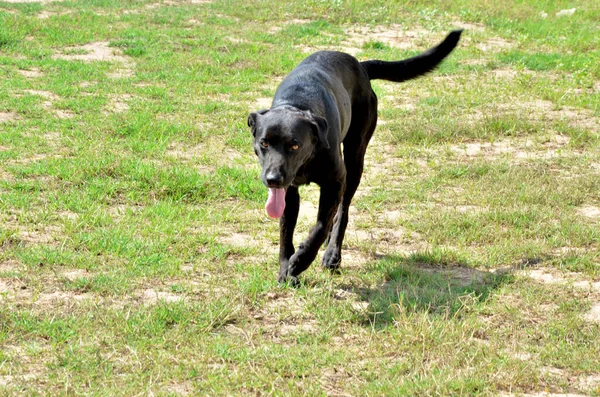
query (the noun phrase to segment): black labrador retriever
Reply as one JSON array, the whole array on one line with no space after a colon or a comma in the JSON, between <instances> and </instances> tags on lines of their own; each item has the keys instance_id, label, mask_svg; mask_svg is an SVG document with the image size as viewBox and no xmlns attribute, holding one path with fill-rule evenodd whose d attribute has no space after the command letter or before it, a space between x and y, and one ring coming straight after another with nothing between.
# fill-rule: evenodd
<instances>
[{"instance_id":1,"label":"black labrador retriever","mask_svg":"<svg viewBox=\"0 0 600 397\"><path fill-rule=\"evenodd\" d=\"M377 118L377 99L369 80L379 79L400 82L415 78L433 70L457 46L462 30L457 30L450 33L442 43L415 57L395 62L372 60L361 62L346 53L331 51L316 52L305 59L282 81L276 92L270 109L254 112L249 115L248 124L254 136L254 148L262 168L262 180L268 188L268 198L264 209L271 218L280 218L280 265L279 282L298 283L298 275L308 268L327 238L329 242L322 260L324 267L334 270L339 268L341 261L341 249L347 223L350 204L359 184L363 170L365 152L376 126ZM300 204L298 186L312 182L320 185L320 198L316 225L310 231L308 238L295 249L292 241Z\"/></svg>"}]
</instances>

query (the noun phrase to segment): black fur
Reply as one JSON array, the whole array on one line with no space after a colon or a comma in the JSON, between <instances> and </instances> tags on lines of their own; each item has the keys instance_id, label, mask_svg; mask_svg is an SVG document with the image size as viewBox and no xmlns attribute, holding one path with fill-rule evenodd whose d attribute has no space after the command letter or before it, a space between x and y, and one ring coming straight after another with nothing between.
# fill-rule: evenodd
<instances>
[{"instance_id":1,"label":"black fur","mask_svg":"<svg viewBox=\"0 0 600 397\"><path fill-rule=\"evenodd\" d=\"M247 121L254 136L254 147L262 168L262 179L267 187L286 188L286 208L280 220L280 266L279 281L297 283L297 276L309 267L316 256L320 247L328 237L329 242L323 257L323 265L332 270L338 269L341 262L341 248L348 220L348 209L362 177L365 152L376 126L377 118L377 99L370 85L370 80L379 79L401 82L423 75L433 70L456 47L462 31L458 30L450 33L444 41L437 46L415 57L395 62L374 60L359 62L351 55L333 51L321 51L306 57L282 82L276 92L270 109L251 113ZM320 197L317 221L306 240L295 250L292 240L299 209L298 185L312 183L320 185Z\"/></svg>"}]
</instances>

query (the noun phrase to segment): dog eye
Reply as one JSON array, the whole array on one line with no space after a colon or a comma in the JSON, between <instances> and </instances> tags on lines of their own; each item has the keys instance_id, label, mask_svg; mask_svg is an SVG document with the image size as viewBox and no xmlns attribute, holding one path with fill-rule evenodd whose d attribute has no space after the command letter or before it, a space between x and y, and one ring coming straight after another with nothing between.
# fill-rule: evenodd
<instances>
[{"instance_id":1,"label":"dog eye","mask_svg":"<svg viewBox=\"0 0 600 397\"><path fill-rule=\"evenodd\" d=\"M263 148L267 148L269 145L270 144L266 141L262 141L260 144Z\"/></svg>"},{"instance_id":2,"label":"dog eye","mask_svg":"<svg viewBox=\"0 0 600 397\"><path fill-rule=\"evenodd\" d=\"M299 145L295 144L291 146L291 150L294 151L299 149Z\"/></svg>"}]
</instances>

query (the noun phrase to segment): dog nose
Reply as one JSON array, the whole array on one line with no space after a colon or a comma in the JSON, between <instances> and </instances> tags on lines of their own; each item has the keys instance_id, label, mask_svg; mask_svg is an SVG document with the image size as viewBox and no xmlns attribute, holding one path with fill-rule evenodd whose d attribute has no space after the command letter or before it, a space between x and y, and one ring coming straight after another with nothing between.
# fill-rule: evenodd
<instances>
[{"instance_id":1,"label":"dog nose","mask_svg":"<svg viewBox=\"0 0 600 397\"><path fill-rule=\"evenodd\" d=\"M284 179L282 174L274 172L270 172L265 175L265 179L269 187L280 187L283 183L283 179Z\"/></svg>"}]
</instances>

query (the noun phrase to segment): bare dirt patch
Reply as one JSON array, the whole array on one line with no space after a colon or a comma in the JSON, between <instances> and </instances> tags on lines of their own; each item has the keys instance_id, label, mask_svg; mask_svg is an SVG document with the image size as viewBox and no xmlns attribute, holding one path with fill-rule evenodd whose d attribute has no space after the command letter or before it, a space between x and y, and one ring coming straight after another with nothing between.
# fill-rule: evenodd
<instances>
[{"instance_id":1,"label":"bare dirt patch","mask_svg":"<svg viewBox=\"0 0 600 397\"><path fill-rule=\"evenodd\" d=\"M30 90L25 90L22 92L29 94L29 95L40 96L49 100L50 101L55 101L60 99L61 98L57 95L51 92L42 90L34 90L28 89Z\"/></svg>"},{"instance_id":2,"label":"bare dirt patch","mask_svg":"<svg viewBox=\"0 0 600 397\"><path fill-rule=\"evenodd\" d=\"M268 109L270 108L272 104L273 98L269 97L261 97L256 99L254 103L250 106L250 111L254 111L258 109Z\"/></svg>"},{"instance_id":3,"label":"bare dirt patch","mask_svg":"<svg viewBox=\"0 0 600 397\"><path fill-rule=\"evenodd\" d=\"M591 308L583 317L586 321L594 323L600 323L600 304L599 300L600 286L600 282L595 282L582 279L582 275L578 273L573 273L559 272L555 269L541 268L522 271L521 273L530 278L542 284L553 285L570 285L580 291L587 291L588 296L592 297L592 304Z\"/></svg>"},{"instance_id":4,"label":"bare dirt patch","mask_svg":"<svg viewBox=\"0 0 600 397\"><path fill-rule=\"evenodd\" d=\"M349 225L346 234L346 243L350 246L373 246L379 256L390 254L411 255L426 248L428 244L414 234L408 233L400 227L388 228L379 227L363 228ZM345 251L343 251L343 261L346 262Z\"/></svg>"},{"instance_id":5,"label":"bare dirt patch","mask_svg":"<svg viewBox=\"0 0 600 397\"><path fill-rule=\"evenodd\" d=\"M580 389L589 390L594 390L598 391L598 388L600 388L600 375L592 375L584 377L583 377L579 379L579 385L578 385Z\"/></svg>"},{"instance_id":6,"label":"bare dirt patch","mask_svg":"<svg viewBox=\"0 0 600 397\"><path fill-rule=\"evenodd\" d=\"M55 306L60 303L70 305L76 304L79 302L86 300L90 300L94 298L94 295L87 293L83 293L60 291L55 291L48 293L42 293L34 297L34 304L41 306Z\"/></svg>"},{"instance_id":7,"label":"bare dirt patch","mask_svg":"<svg viewBox=\"0 0 600 397\"><path fill-rule=\"evenodd\" d=\"M208 138L208 140L193 146L187 146L182 142L174 142L170 144L165 152L165 155L191 164L202 174L211 173L215 171L216 167L223 165L231 166L232 162L236 163L243 160L243 155L238 150L216 142L216 139ZM247 161L242 166L248 167Z\"/></svg>"},{"instance_id":8,"label":"bare dirt patch","mask_svg":"<svg viewBox=\"0 0 600 397\"><path fill-rule=\"evenodd\" d=\"M506 68L500 68L498 69L494 69L484 73L487 75L497 80L511 80L519 77L528 76L534 76L538 74L533 71L524 69L522 70L518 70ZM547 79L549 78L554 79L558 77L558 76L549 75L548 73L544 73L542 78Z\"/></svg>"},{"instance_id":9,"label":"bare dirt patch","mask_svg":"<svg viewBox=\"0 0 600 397\"><path fill-rule=\"evenodd\" d=\"M0 262L0 273L2 273L17 272L25 269L26 267L20 262L16 260L12 259L6 259Z\"/></svg>"},{"instance_id":10,"label":"bare dirt patch","mask_svg":"<svg viewBox=\"0 0 600 397\"><path fill-rule=\"evenodd\" d=\"M138 205L131 205L119 203L115 203L106 208L106 212L118 224L124 217L135 214L143 210L146 206Z\"/></svg>"},{"instance_id":11,"label":"bare dirt patch","mask_svg":"<svg viewBox=\"0 0 600 397\"><path fill-rule=\"evenodd\" d=\"M2 0L5 1L3 2L16 4L21 3L38 3L45 4L55 2L61 2L64 0Z\"/></svg>"},{"instance_id":12,"label":"bare dirt patch","mask_svg":"<svg viewBox=\"0 0 600 397\"><path fill-rule=\"evenodd\" d=\"M284 322L276 329L276 334L280 336L284 336L309 333L307 334L315 333L318 329L318 323L314 320L305 320L298 323L292 323Z\"/></svg>"},{"instance_id":13,"label":"bare dirt patch","mask_svg":"<svg viewBox=\"0 0 600 397\"><path fill-rule=\"evenodd\" d=\"M589 312L585 314L584 318L586 321L600 324L600 302L595 302L592 306Z\"/></svg>"},{"instance_id":14,"label":"bare dirt patch","mask_svg":"<svg viewBox=\"0 0 600 397\"><path fill-rule=\"evenodd\" d=\"M113 79L128 78L132 77L134 75L134 71L132 70L133 64L129 64L127 65L131 67L130 68L126 67L122 68L118 68L113 72L107 73L108 77Z\"/></svg>"},{"instance_id":15,"label":"bare dirt patch","mask_svg":"<svg viewBox=\"0 0 600 397\"><path fill-rule=\"evenodd\" d=\"M324 369L319 382L321 385L327 396L346 397L352 395L343 391L343 387L348 381L348 379L353 376L347 372L346 372L344 368L332 368L328 368Z\"/></svg>"},{"instance_id":16,"label":"bare dirt patch","mask_svg":"<svg viewBox=\"0 0 600 397\"><path fill-rule=\"evenodd\" d=\"M345 31L346 37L340 45L316 46L301 46L302 52L309 53L319 50L338 50L355 56L363 50L364 46L368 43L381 43L391 47L403 50L410 49L429 48L435 40L431 38L435 33L417 26L407 30L403 25L395 24L388 26L364 26L358 27L354 26L348 27Z\"/></svg>"},{"instance_id":17,"label":"bare dirt patch","mask_svg":"<svg viewBox=\"0 0 600 397\"><path fill-rule=\"evenodd\" d=\"M552 102L544 100L526 101L516 101L509 103L499 103L495 109L490 109L492 114L515 114L529 119L529 120L542 122L551 121L563 121L574 127L584 128L596 132L600 132L600 121L594 115L592 111L585 109L578 109L566 106L558 108Z\"/></svg>"},{"instance_id":18,"label":"bare dirt patch","mask_svg":"<svg viewBox=\"0 0 600 397\"><path fill-rule=\"evenodd\" d=\"M114 95L110 96L109 102L106 108L106 113L121 113L125 112L129 110L129 106L127 102L133 97L128 94L123 94L121 95Z\"/></svg>"},{"instance_id":19,"label":"bare dirt patch","mask_svg":"<svg viewBox=\"0 0 600 397\"><path fill-rule=\"evenodd\" d=\"M91 293L78 291L66 291L60 288L66 277L55 272L53 274L46 272L41 276L36 276L39 283L30 283L28 274L24 273L22 277L15 277L7 278L1 281L4 285L3 295L1 299L8 304L15 304L19 306L31 307L33 309L46 310L49 308L64 308L67 310L82 304L84 301L97 301L103 298ZM62 277L63 280L59 282Z\"/></svg>"},{"instance_id":20,"label":"bare dirt patch","mask_svg":"<svg viewBox=\"0 0 600 397\"><path fill-rule=\"evenodd\" d=\"M61 119L66 119L71 118L74 116L72 112L66 110L56 109L53 108L54 102L59 101L61 98L57 95L51 92L42 90L33 90L24 90L23 93L30 95L38 96L46 99L42 104L43 108L53 113L57 117ZM17 94L18 97L21 94Z\"/></svg>"},{"instance_id":21,"label":"bare dirt patch","mask_svg":"<svg viewBox=\"0 0 600 397\"><path fill-rule=\"evenodd\" d=\"M464 21L462 21L457 20L453 22L453 27L463 29L470 32L476 31L474 32L484 32L485 30L485 25L478 23L462 22Z\"/></svg>"},{"instance_id":22,"label":"bare dirt patch","mask_svg":"<svg viewBox=\"0 0 600 397\"><path fill-rule=\"evenodd\" d=\"M13 122L19 120L20 118L16 112L0 112L0 123Z\"/></svg>"},{"instance_id":23,"label":"bare dirt patch","mask_svg":"<svg viewBox=\"0 0 600 397\"><path fill-rule=\"evenodd\" d=\"M17 70L18 73L27 78L36 78L41 77L45 74L39 69L35 68L30 68L32 69L21 69Z\"/></svg>"},{"instance_id":24,"label":"bare dirt patch","mask_svg":"<svg viewBox=\"0 0 600 397\"><path fill-rule=\"evenodd\" d=\"M471 142L452 145L449 148L451 152L463 157L472 158L482 158L492 160L501 157L509 157L516 160L539 159L547 159L559 157L565 154L565 148L570 143L570 138L562 135L557 135L547 139L543 142L537 142L531 139L504 139L491 142ZM570 151L568 154L573 155Z\"/></svg>"},{"instance_id":25,"label":"bare dirt patch","mask_svg":"<svg viewBox=\"0 0 600 397\"><path fill-rule=\"evenodd\" d=\"M128 63L131 61L122 55L118 54L117 50L110 47L108 42L97 42L79 46L65 48L60 52L52 56L53 59L78 60L85 62L103 61Z\"/></svg>"},{"instance_id":26,"label":"bare dirt patch","mask_svg":"<svg viewBox=\"0 0 600 397\"><path fill-rule=\"evenodd\" d=\"M369 302L362 300L360 295L350 290L346 289L338 289L333 293L333 298L337 300L349 302L353 309L358 312L363 312L367 310L369 305Z\"/></svg>"},{"instance_id":27,"label":"bare dirt patch","mask_svg":"<svg viewBox=\"0 0 600 397\"><path fill-rule=\"evenodd\" d=\"M268 31L269 33L274 34L279 32L285 28L286 26L293 25L299 25L306 24L311 22L311 20L294 18L285 24L284 25L280 25L272 26Z\"/></svg>"},{"instance_id":28,"label":"bare dirt patch","mask_svg":"<svg viewBox=\"0 0 600 397\"><path fill-rule=\"evenodd\" d=\"M221 243L235 247L246 247L252 244L256 244L255 237L242 233L235 233L235 232L225 236L218 239Z\"/></svg>"},{"instance_id":29,"label":"bare dirt patch","mask_svg":"<svg viewBox=\"0 0 600 397\"><path fill-rule=\"evenodd\" d=\"M45 10L42 10L37 16L38 19L48 19L55 16L67 15L72 13L72 11L68 10L60 12L53 12Z\"/></svg>"},{"instance_id":30,"label":"bare dirt patch","mask_svg":"<svg viewBox=\"0 0 600 397\"><path fill-rule=\"evenodd\" d=\"M215 171L217 164L212 165L202 164L197 164L199 159L201 159L207 155L207 145L203 145L203 144L190 147L187 147L180 143L174 143L169 145L165 153L165 155L185 162L194 163L197 171L201 174L208 174Z\"/></svg>"},{"instance_id":31,"label":"bare dirt patch","mask_svg":"<svg viewBox=\"0 0 600 397\"><path fill-rule=\"evenodd\" d=\"M302 334L311 334L316 332L320 328L318 322L314 319L308 316L306 309L306 302L301 298L285 291L277 292L270 292L266 294L266 300L258 309L253 311L252 316L258 326L262 329L261 333L272 338L277 341L284 339L294 338L295 335Z\"/></svg>"},{"instance_id":32,"label":"bare dirt patch","mask_svg":"<svg viewBox=\"0 0 600 397\"><path fill-rule=\"evenodd\" d=\"M536 392L534 393L515 394L511 393L503 393L499 395L502 397L518 397L516 396L525 397L586 397L586 396L582 394L570 393L562 393L540 392Z\"/></svg>"},{"instance_id":33,"label":"bare dirt patch","mask_svg":"<svg viewBox=\"0 0 600 397\"><path fill-rule=\"evenodd\" d=\"M57 154L36 153L38 154L33 154L26 157L18 158L20 159L9 160L5 163L12 164L26 164L33 163L41 161L48 159L53 159L64 158L64 154ZM41 177L37 179L43 178L49 181L54 177Z\"/></svg>"},{"instance_id":34,"label":"bare dirt patch","mask_svg":"<svg viewBox=\"0 0 600 397\"><path fill-rule=\"evenodd\" d=\"M501 52L514 47L515 43L497 37L491 38L479 43L474 46L484 52L488 53L492 53Z\"/></svg>"},{"instance_id":35,"label":"bare dirt patch","mask_svg":"<svg viewBox=\"0 0 600 397\"><path fill-rule=\"evenodd\" d=\"M469 286L475 284L485 284L486 278L493 274L492 272L483 271L471 268L459 266L451 267L433 267L420 265L422 266L418 266L419 270L432 274L442 275L444 279L450 280L455 284L462 286Z\"/></svg>"},{"instance_id":36,"label":"bare dirt patch","mask_svg":"<svg viewBox=\"0 0 600 397\"><path fill-rule=\"evenodd\" d=\"M318 207L314 203L318 201L313 200L315 199L309 198L311 199L306 199L301 202L300 208L298 216L298 223L303 224L311 225L316 221L318 212Z\"/></svg>"},{"instance_id":37,"label":"bare dirt patch","mask_svg":"<svg viewBox=\"0 0 600 397\"><path fill-rule=\"evenodd\" d=\"M428 30L419 27L415 27L409 30L405 29L402 25L394 24L387 27L382 26L368 27L354 27L350 28L346 31L347 35L344 45L349 51L349 53L355 54L363 48L366 43L371 42L380 42L394 48L403 49L416 49L423 46L424 38L432 34L432 32Z\"/></svg>"},{"instance_id":38,"label":"bare dirt patch","mask_svg":"<svg viewBox=\"0 0 600 397\"><path fill-rule=\"evenodd\" d=\"M162 302L165 303L170 303L179 302L183 300L183 296L169 292L163 291L159 291L149 288L135 294L135 296L145 305L154 305Z\"/></svg>"},{"instance_id":39,"label":"bare dirt patch","mask_svg":"<svg viewBox=\"0 0 600 397\"><path fill-rule=\"evenodd\" d=\"M90 273L84 269L69 269L71 270L66 270L62 272L61 271L61 276L65 278L70 281L73 281L77 279L85 278L90 276Z\"/></svg>"},{"instance_id":40,"label":"bare dirt patch","mask_svg":"<svg viewBox=\"0 0 600 397\"><path fill-rule=\"evenodd\" d=\"M342 249L342 269L358 269L362 268L367 264L372 261L376 259L376 257L353 247L351 243L348 248Z\"/></svg>"},{"instance_id":41,"label":"bare dirt patch","mask_svg":"<svg viewBox=\"0 0 600 397\"><path fill-rule=\"evenodd\" d=\"M188 381L189 382L178 383L170 385L164 387L164 391L169 395L184 396L192 395L193 391L194 391L194 387L192 383Z\"/></svg>"},{"instance_id":42,"label":"bare dirt patch","mask_svg":"<svg viewBox=\"0 0 600 397\"><path fill-rule=\"evenodd\" d=\"M67 210L63 210L65 211L60 211L56 214L58 215L62 218L74 221L78 219L79 219L79 214L75 212Z\"/></svg>"},{"instance_id":43,"label":"bare dirt patch","mask_svg":"<svg viewBox=\"0 0 600 397\"><path fill-rule=\"evenodd\" d=\"M565 285L569 284L578 289L588 289L592 291L600 292L600 282L585 280L583 274L575 272L569 272L561 271L551 268L537 268L533 269L521 270L520 273L529 278L543 284L552 284Z\"/></svg>"},{"instance_id":44,"label":"bare dirt patch","mask_svg":"<svg viewBox=\"0 0 600 397\"><path fill-rule=\"evenodd\" d=\"M596 220L600 219L600 207L588 205L587 205L580 207L577 209L577 213L582 216L589 219Z\"/></svg>"},{"instance_id":45,"label":"bare dirt patch","mask_svg":"<svg viewBox=\"0 0 600 397\"><path fill-rule=\"evenodd\" d=\"M18 383L26 382L30 382L35 380L42 375L41 374L33 373L19 373L21 374L9 375L0 375L0 386L8 386L15 385Z\"/></svg>"},{"instance_id":46,"label":"bare dirt patch","mask_svg":"<svg viewBox=\"0 0 600 397\"><path fill-rule=\"evenodd\" d=\"M22 230L23 226L19 226L18 238L22 243L34 245L53 245L58 243L63 237L63 232L62 227L54 225L46 225L46 226L31 230Z\"/></svg>"},{"instance_id":47,"label":"bare dirt patch","mask_svg":"<svg viewBox=\"0 0 600 397\"><path fill-rule=\"evenodd\" d=\"M108 74L110 78L123 78L132 77L135 64L130 58L123 55L119 49L110 47L109 42L96 42L80 46L68 47L57 53L52 56L53 59L61 59L71 61L82 61L88 63L101 61L115 63L121 64L121 67Z\"/></svg>"}]
</instances>

